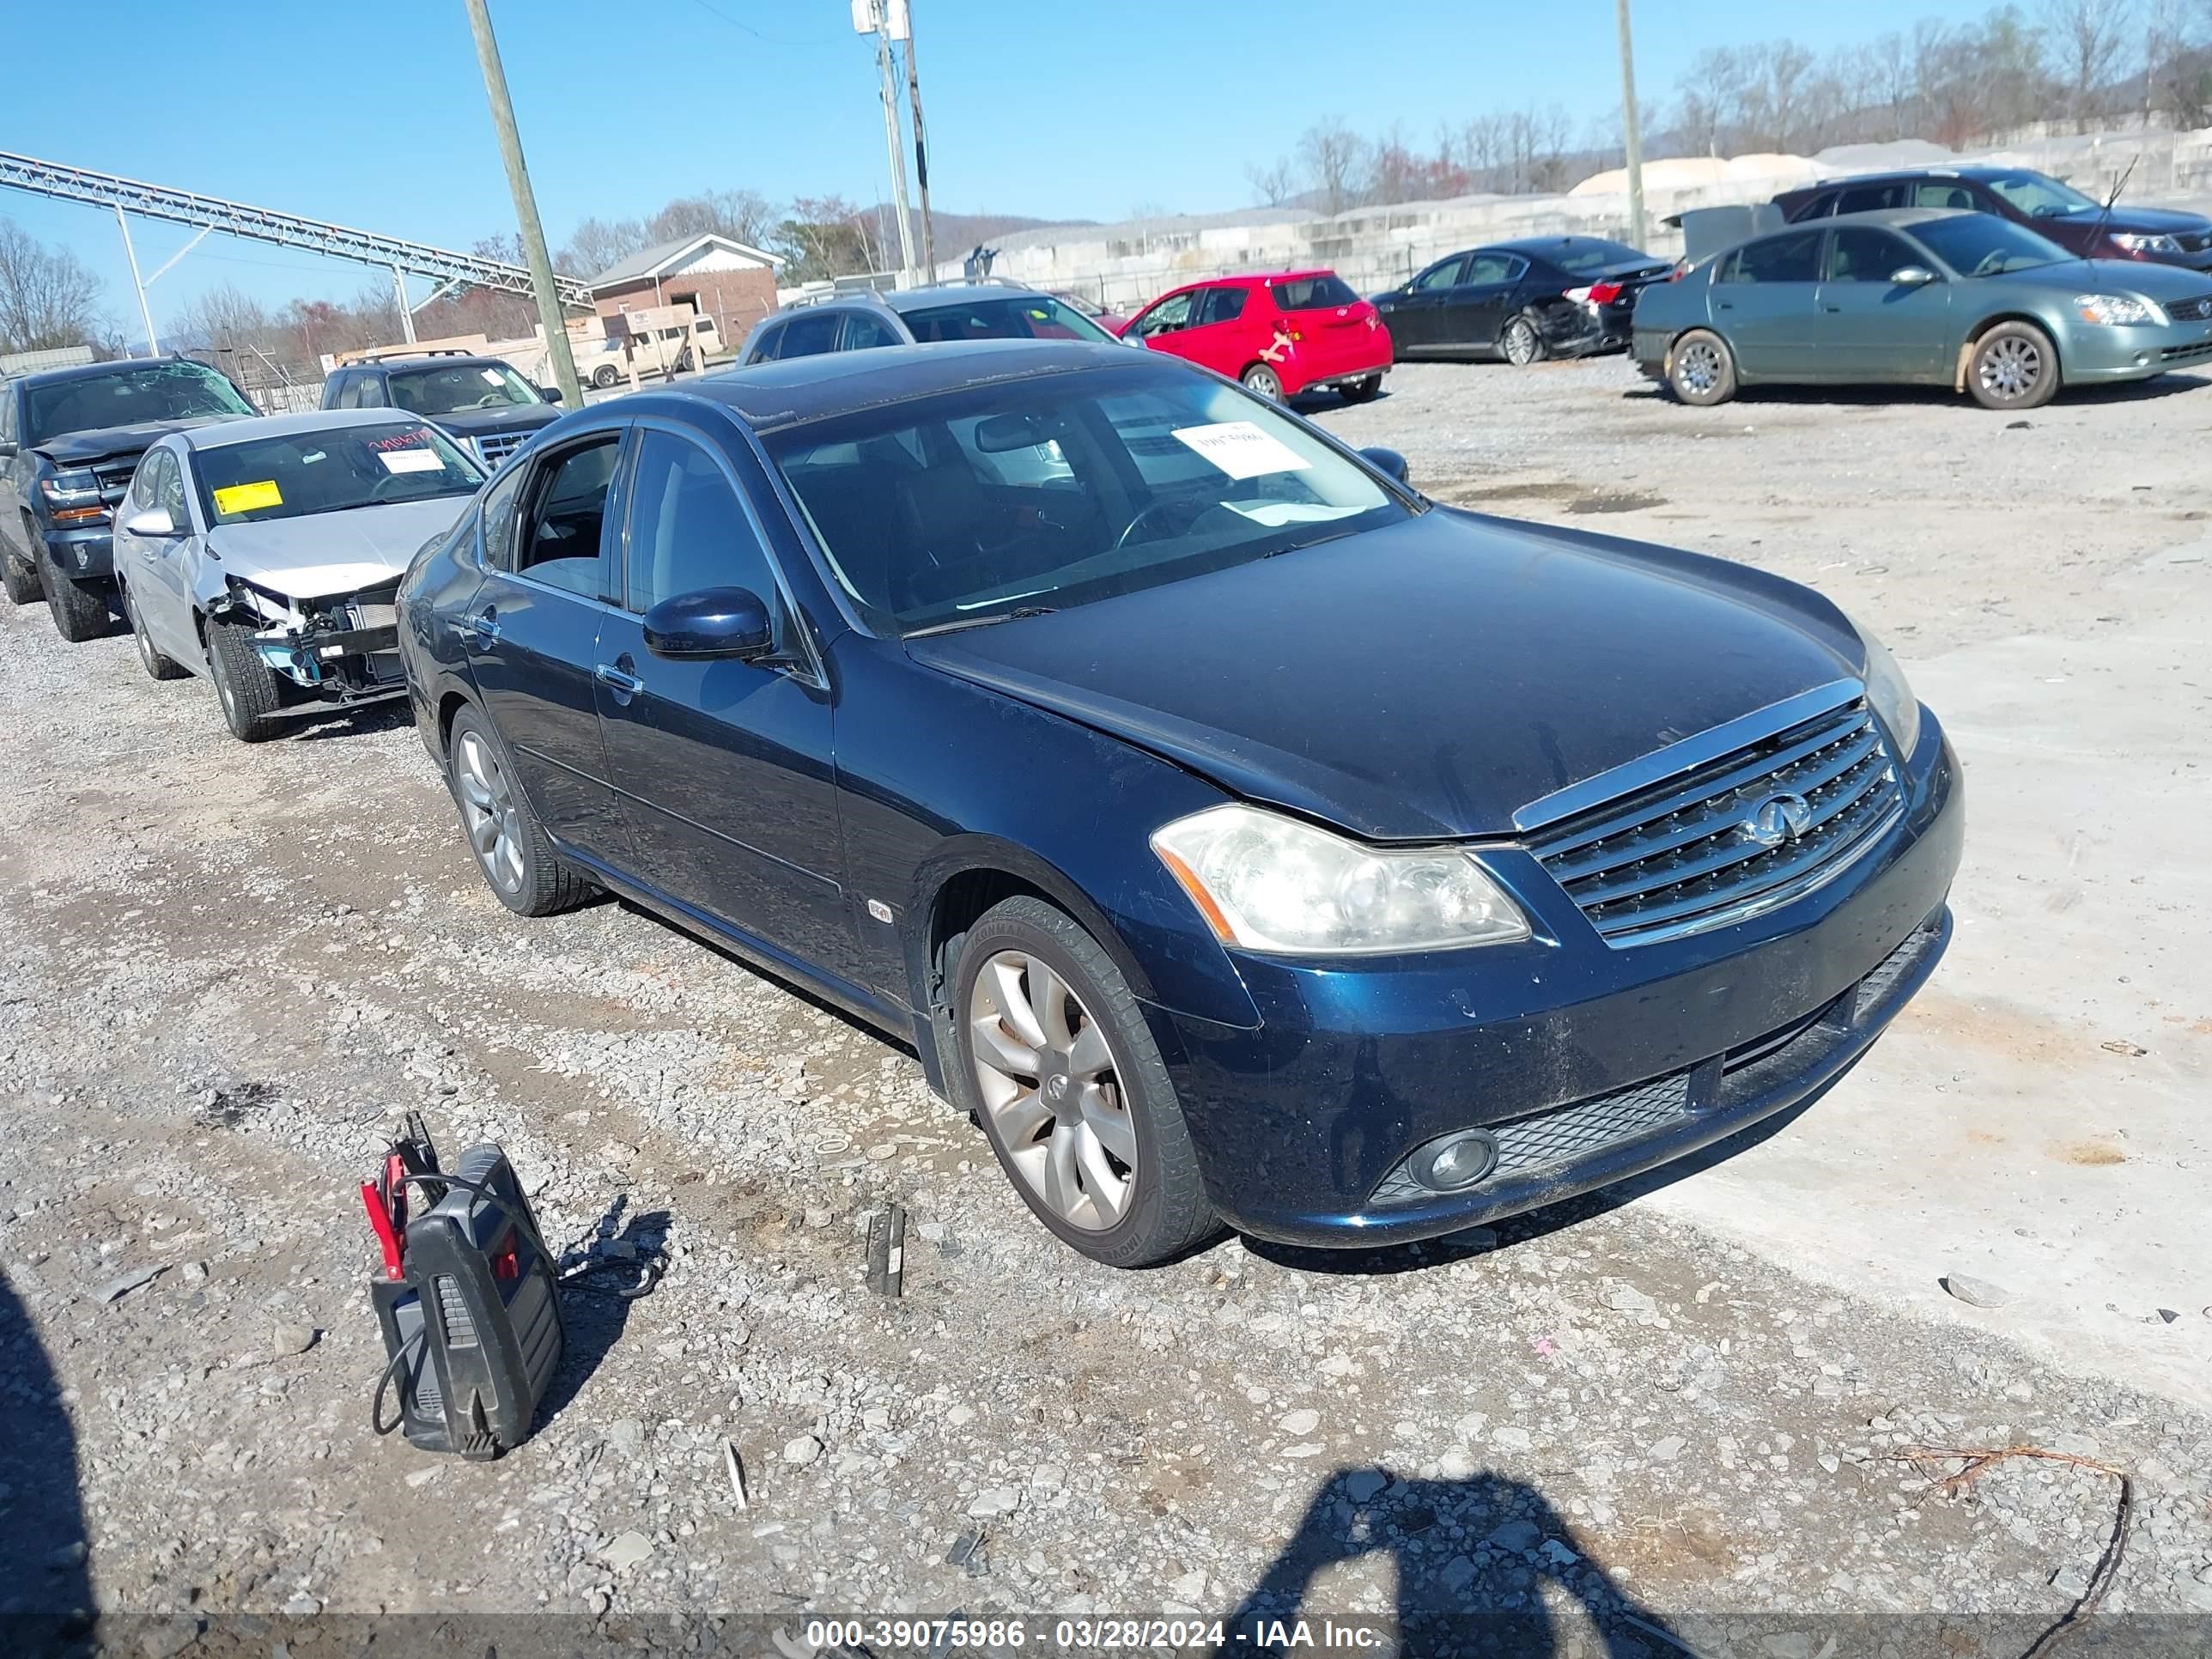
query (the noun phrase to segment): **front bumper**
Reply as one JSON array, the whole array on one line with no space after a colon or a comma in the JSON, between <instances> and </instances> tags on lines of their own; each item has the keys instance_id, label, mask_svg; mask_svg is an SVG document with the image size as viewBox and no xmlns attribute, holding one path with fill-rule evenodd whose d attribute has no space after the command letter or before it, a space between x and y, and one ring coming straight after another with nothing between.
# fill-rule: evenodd
<instances>
[{"instance_id":1,"label":"front bumper","mask_svg":"<svg viewBox=\"0 0 2212 1659\"><path fill-rule=\"evenodd\" d=\"M1961 852L1964 808L1954 759L1932 714L1925 714L1902 823L1839 878L1764 916L1663 944L1608 947L1532 857L1500 851L1486 860L1528 908L1538 936L1526 945L1448 953L1382 970L1238 958L1262 1024L1243 1031L1150 1011L1188 1115L1212 1200L1227 1221L1253 1236L1291 1243L1345 1247L1401 1243L1447 1233L1584 1192L1678 1158L1817 1094L1855 1063L1933 969L1950 936L1946 896ZM1472 1188L1446 1196L1414 1186L1402 1171L1409 1153L1438 1136L1481 1126L1499 1139L1499 1169Z\"/></svg>"},{"instance_id":2,"label":"front bumper","mask_svg":"<svg viewBox=\"0 0 2212 1659\"><path fill-rule=\"evenodd\" d=\"M2144 379L2168 371L2212 363L2212 322L2196 321L2151 326L2083 326L2075 330L2060 349L2062 378L2068 385L2104 383Z\"/></svg>"},{"instance_id":3,"label":"front bumper","mask_svg":"<svg viewBox=\"0 0 2212 1659\"><path fill-rule=\"evenodd\" d=\"M79 528L55 529L41 526L44 546L56 569L72 579L85 581L111 579L113 573L112 526L104 523Z\"/></svg>"}]
</instances>

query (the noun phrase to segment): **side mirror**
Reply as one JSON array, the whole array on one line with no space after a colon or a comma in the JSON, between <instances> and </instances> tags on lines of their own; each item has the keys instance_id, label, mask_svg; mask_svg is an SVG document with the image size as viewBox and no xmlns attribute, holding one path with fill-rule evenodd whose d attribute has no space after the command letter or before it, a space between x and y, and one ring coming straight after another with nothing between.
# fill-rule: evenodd
<instances>
[{"instance_id":1,"label":"side mirror","mask_svg":"<svg viewBox=\"0 0 2212 1659\"><path fill-rule=\"evenodd\" d=\"M143 539L155 540L173 538L179 532L169 513L166 508L156 507L140 510L122 522L121 528L128 534Z\"/></svg>"},{"instance_id":2,"label":"side mirror","mask_svg":"<svg viewBox=\"0 0 2212 1659\"><path fill-rule=\"evenodd\" d=\"M18 446L15 441L0 440L0 461L12 460L19 453Z\"/></svg>"},{"instance_id":3,"label":"side mirror","mask_svg":"<svg viewBox=\"0 0 2212 1659\"><path fill-rule=\"evenodd\" d=\"M558 387L550 386L539 386L539 391L544 401L551 404L559 404L562 400L562 394Z\"/></svg>"},{"instance_id":4,"label":"side mirror","mask_svg":"<svg viewBox=\"0 0 2212 1659\"><path fill-rule=\"evenodd\" d=\"M1363 447L1359 453L1370 464L1389 476L1402 486L1411 489L1407 460L1401 453L1391 448L1381 447Z\"/></svg>"},{"instance_id":5,"label":"side mirror","mask_svg":"<svg viewBox=\"0 0 2212 1659\"><path fill-rule=\"evenodd\" d=\"M1934 282L1936 276L1932 270L1923 266L1915 264L1900 267L1891 274L1890 280L1893 285L1910 287L1922 286Z\"/></svg>"},{"instance_id":6,"label":"side mirror","mask_svg":"<svg viewBox=\"0 0 2212 1659\"><path fill-rule=\"evenodd\" d=\"M743 587L715 587L673 597L654 605L643 617L643 641L653 654L671 659L732 659L754 662L774 653L773 629L768 609L760 598Z\"/></svg>"}]
</instances>

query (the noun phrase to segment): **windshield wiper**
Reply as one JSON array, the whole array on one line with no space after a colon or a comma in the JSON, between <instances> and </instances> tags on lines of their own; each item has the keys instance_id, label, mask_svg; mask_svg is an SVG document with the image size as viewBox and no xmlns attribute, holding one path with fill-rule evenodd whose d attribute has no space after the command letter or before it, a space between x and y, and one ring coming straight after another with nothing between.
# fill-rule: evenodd
<instances>
[{"instance_id":1,"label":"windshield wiper","mask_svg":"<svg viewBox=\"0 0 2212 1659\"><path fill-rule=\"evenodd\" d=\"M1018 619L1055 614L1055 606L1024 605L986 615L957 618L907 632L902 637L908 639L921 638L988 625L1011 619Z\"/></svg>"}]
</instances>

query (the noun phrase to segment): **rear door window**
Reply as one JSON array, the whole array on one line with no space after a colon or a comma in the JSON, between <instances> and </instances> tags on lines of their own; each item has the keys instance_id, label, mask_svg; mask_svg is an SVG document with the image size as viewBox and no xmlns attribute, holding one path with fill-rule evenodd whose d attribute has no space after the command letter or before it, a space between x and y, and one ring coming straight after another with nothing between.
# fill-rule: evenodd
<instances>
[{"instance_id":1,"label":"rear door window","mask_svg":"<svg viewBox=\"0 0 2212 1659\"><path fill-rule=\"evenodd\" d=\"M1469 257L1464 284L1469 286L1487 286L1502 285L1515 281L1526 268L1526 262L1516 256L1496 252L1478 252Z\"/></svg>"},{"instance_id":2,"label":"rear door window","mask_svg":"<svg viewBox=\"0 0 2212 1659\"><path fill-rule=\"evenodd\" d=\"M896 346L904 343L896 332L880 319L860 313L847 314L841 348L844 350L867 349Z\"/></svg>"},{"instance_id":3,"label":"rear door window","mask_svg":"<svg viewBox=\"0 0 2212 1659\"><path fill-rule=\"evenodd\" d=\"M1984 204L1976 200L1975 192L1962 181L1923 181L1914 187L1911 205L1917 207L1972 210L1981 209Z\"/></svg>"},{"instance_id":4,"label":"rear door window","mask_svg":"<svg viewBox=\"0 0 2212 1659\"><path fill-rule=\"evenodd\" d=\"M1905 204L1910 186L1903 181L1891 181L1883 184L1845 188L1836 198L1835 212L1841 214L1896 208Z\"/></svg>"},{"instance_id":5,"label":"rear door window","mask_svg":"<svg viewBox=\"0 0 2212 1659\"><path fill-rule=\"evenodd\" d=\"M1332 274L1279 281L1270 285L1279 307L1285 312L1328 309L1356 303L1359 297L1339 277Z\"/></svg>"},{"instance_id":6,"label":"rear door window","mask_svg":"<svg viewBox=\"0 0 2212 1659\"><path fill-rule=\"evenodd\" d=\"M841 314L834 312L817 312L797 317L785 325L776 356L780 361L836 351Z\"/></svg>"},{"instance_id":7,"label":"rear door window","mask_svg":"<svg viewBox=\"0 0 2212 1659\"><path fill-rule=\"evenodd\" d=\"M1824 231L1810 230L1765 239L1746 245L1729 256L1720 275L1720 281L1740 283L1812 283L1819 280L1820 251Z\"/></svg>"}]
</instances>

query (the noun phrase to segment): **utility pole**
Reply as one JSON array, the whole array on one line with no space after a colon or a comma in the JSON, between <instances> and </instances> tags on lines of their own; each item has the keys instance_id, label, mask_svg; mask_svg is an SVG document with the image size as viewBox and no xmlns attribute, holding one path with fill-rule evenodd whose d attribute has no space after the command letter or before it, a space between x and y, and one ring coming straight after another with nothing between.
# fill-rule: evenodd
<instances>
[{"instance_id":1,"label":"utility pole","mask_svg":"<svg viewBox=\"0 0 2212 1659\"><path fill-rule=\"evenodd\" d=\"M870 0L877 39L881 100L883 104L895 209L902 260L902 284L914 286L915 261L902 144L898 128L897 94L891 57L890 0Z\"/></svg>"},{"instance_id":2,"label":"utility pole","mask_svg":"<svg viewBox=\"0 0 2212 1659\"><path fill-rule=\"evenodd\" d=\"M1626 168L1630 201L1631 244L1641 252L1644 246L1647 231L1643 187L1640 125L1636 98L1631 17L1631 0L1616 0L1617 17L1622 82Z\"/></svg>"},{"instance_id":3,"label":"utility pole","mask_svg":"<svg viewBox=\"0 0 2212 1659\"><path fill-rule=\"evenodd\" d=\"M123 209L118 204L115 211L144 325L149 355L159 356L159 346L143 283L141 279L134 248Z\"/></svg>"},{"instance_id":4,"label":"utility pole","mask_svg":"<svg viewBox=\"0 0 2212 1659\"><path fill-rule=\"evenodd\" d=\"M937 280L924 119L919 85L912 15L913 0L904 0L907 20L906 59L908 94L915 132L915 174L921 210L922 258L927 283Z\"/></svg>"},{"instance_id":5,"label":"utility pole","mask_svg":"<svg viewBox=\"0 0 2212 1659\"><path fill-rule=\"evenodd\" d=\"M518 216L519 228L550 356L564 402L572 409L581 409L584 401L568 337L555 277L514 116L509 94L485 0L465 0L477 56Z\"/></svg>"}]
</instances>

